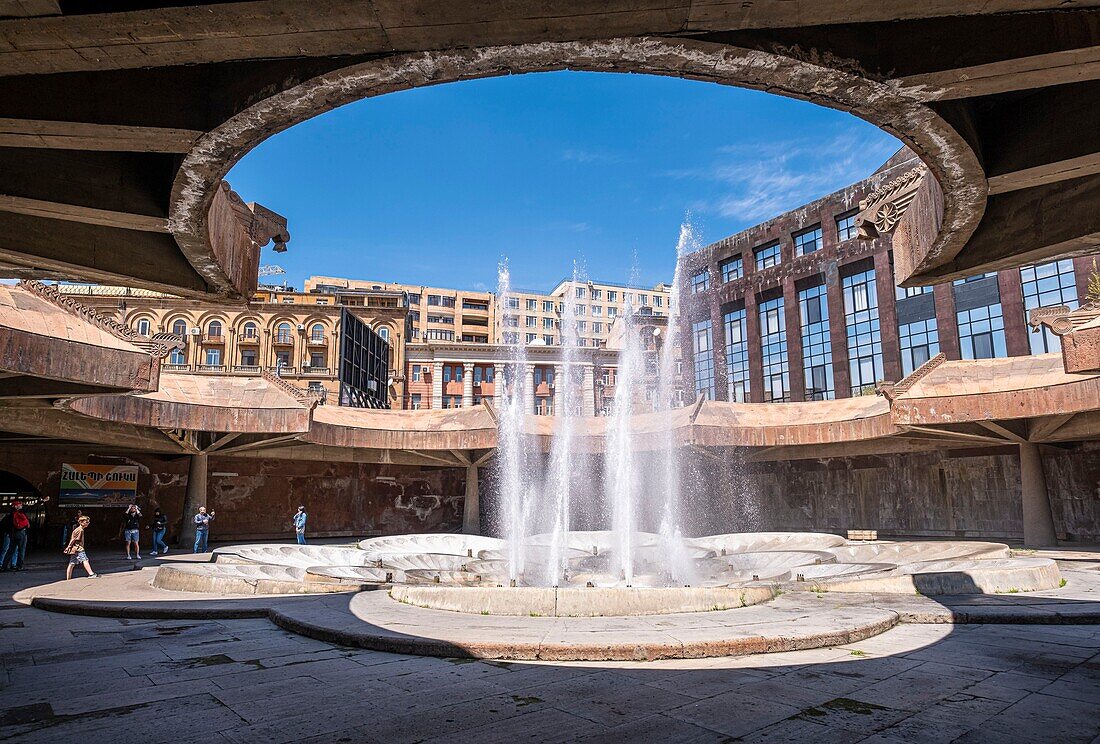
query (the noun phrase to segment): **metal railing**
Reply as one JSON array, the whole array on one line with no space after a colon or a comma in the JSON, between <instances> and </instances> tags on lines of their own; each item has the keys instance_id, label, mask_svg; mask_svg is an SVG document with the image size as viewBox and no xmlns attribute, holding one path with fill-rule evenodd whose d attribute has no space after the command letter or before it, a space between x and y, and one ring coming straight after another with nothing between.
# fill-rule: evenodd
<instances>
[{"instance_id":1,"label":"metal railing","mask_svg":"<svg viewBox=\"0 0 1100 744\"><path fill-rule=\"evenodd\" d=\"M326 345L326 339L324 335L311 334L307 338L307 343L310 345Z\"/></svg>"},{"instance_id":2,"label":"metal railing","mask_svg":"<svg viewBox=\"0 0 1100 744\"><path fill-rule=\"evenodd\" d=\"M293 334L289 333L276 333L273 337L273 343L279 345L293 345Z\"/></svg>"},{"instance_id":3,"label":"metal railing","mask_svg":"<svg viewBox=\"0 0 1100 744\"><path fill-rule=\"evenodd\" d=\"M225 336L221 334L204 334L202 337L202 342L209 344L225 344Z\"/></svg>"}]
</instances>

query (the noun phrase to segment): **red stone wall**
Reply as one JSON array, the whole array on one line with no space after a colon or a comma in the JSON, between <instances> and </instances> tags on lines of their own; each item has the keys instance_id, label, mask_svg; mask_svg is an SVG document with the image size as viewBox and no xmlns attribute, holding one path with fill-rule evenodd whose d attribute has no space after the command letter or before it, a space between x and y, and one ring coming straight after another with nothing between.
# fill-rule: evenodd
<instances>
[{"instance_id":1,"label":"red stone wall","mask_svg":"<svg viewBox=\"0 0 1100 744\"><path fill-rule=\"evenodd\" d=\"M218 513L211 535L212 541L261 539L293 540L289 519L300 503L308 506L310 535L361 537L382 534L460 531L465 487L465 469L233 458L209 456L208 506ZM177 533L186 486L188 458L151 455L101 455L93 447L67 447L9 448L4 451L0 467L24 478L50 499L47 509L47 525L55 529L70 518L71 511L57 508L61 464L65 462L131 464L139 466L138 502L147 516L159 505L174 522L170 535ZM117 542L121 509L92 509L92 544L102 546Z\"/></svg>"}]
</instances>

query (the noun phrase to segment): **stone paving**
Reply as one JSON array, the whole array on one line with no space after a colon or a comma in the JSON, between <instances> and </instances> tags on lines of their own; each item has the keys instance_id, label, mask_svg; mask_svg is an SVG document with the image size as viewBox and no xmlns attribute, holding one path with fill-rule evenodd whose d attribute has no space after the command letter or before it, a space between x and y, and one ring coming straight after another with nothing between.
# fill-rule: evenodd
<instances>
[{"instance_id":1,"label":"stone paving","mask_svg":"<svg viewBox=\"0 0 1100 744\"><path fill-rule=\"evenodd\" d=\"M70 616L30 608L9 599L15 589L52 580L56 566L0 576L0 740L26 742L290 742L539 741L620 740L691 742L812 740L816 742L1100 742L1100 625L902 625L877 636L840 647L750 656L649 662L509 662L417 657L343 647L289 633L264 619L200 620L143 620ZM100 560L100 570L109 570L122 562Z\"/></svg>"}]
</instances>

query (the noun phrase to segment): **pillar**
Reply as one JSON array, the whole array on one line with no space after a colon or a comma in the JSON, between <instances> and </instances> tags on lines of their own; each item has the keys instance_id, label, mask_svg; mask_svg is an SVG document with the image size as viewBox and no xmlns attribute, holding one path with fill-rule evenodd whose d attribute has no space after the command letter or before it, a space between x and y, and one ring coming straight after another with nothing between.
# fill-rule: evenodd
<instances>
[{"instance_id":1,"label":"pillar","mask_svg":"<svg viewBox=\"0 0 1100 744\"><path fill-rule=\"evenodd\" d=\"M478 465L468 465L466 469L466 480L463 516L463 534L481 534L478 474Z\"/></svg>"},{"instance_id":2,"label":"pillar","mask_svg":"<svg viewBox=\"0 0 1100 744\"><path fill-rule=\"evenodd\" d=\"M503 405L505 397L505 365L501 363L494 363L493 367L494 371L494 403L498 408Z\"/></svg>"},{"instance_id":3,"label":"pillar","mask_svg":"<svg viewBox=\"0 0 1100 744\"><path fill-rule=\"evenodd\" d=\"M535 398L534 375L534 365L528 364L524 368L523 397L526 414L533 414L535 410L534 402Z\"/></svg>"},{"instance_id":4,"label":"pillar","mask_svg":"<svg viewBox=\"0 0 1100 744\"><path fill-rule=\"evenodd\" d=\"M1024 544L1028 547L1043 547L1056 546L1057 542L1051 506L1038 445L1029 442L1020 444L1020 463L1022 494Z\"/></svg>"},{"instance_id":5,"label":"pillar","mask_svg":"<svg viewBox=\"0 0 1100 744\"><path fill-rule=\"evenodd\" d=\"M562 365L554 365L553 370L554 377L553 398L553 415L564 415L567 413L563 407L564 388L567 382L563 377L563 369Z\"/></svg>"},{"instance_id":6,"label":"pillar","mask_svg":"<svg viewBox=\"0 0 1100 744\"><path fill-rule=\"evenodd\" d=\"M474 363L463 363L463 384L462 407L467 408L473 406L473 385Z\"/></svg>"},{"instance_id":7,"label":"pillar","mask_svg":"<svg viewBox=\"0 0 1100 744\"><path fill-rule=\"evenodd\" d=\"M432 391L431 408L437 410L442 408L443 384L443 362L433 362L432 367Z\"/></svg>"},{"instance_id":8,"label":"pillar","mask_svg":"<svg viewBox=\"0 0 1100 744\"><path fill-rule=\"evenodd\" d=\"M596 407L595 402L594 367L592 364L584 364L583 369L581 412L583 416L595 416Z\"/></svg>"},{"instance_id":9,"label":"pillar","mask_svg":"<svg viewBox=\"0 0 1100 744\"><path fill-rule=\"evenodd\" d=\"M207 506L208 454L203 452L191 455L190 460L183 509L182 522L177 544L185 548L193 545L195 538L195 527L193 519L201 507Z\"/></svg>"}]
</instances>

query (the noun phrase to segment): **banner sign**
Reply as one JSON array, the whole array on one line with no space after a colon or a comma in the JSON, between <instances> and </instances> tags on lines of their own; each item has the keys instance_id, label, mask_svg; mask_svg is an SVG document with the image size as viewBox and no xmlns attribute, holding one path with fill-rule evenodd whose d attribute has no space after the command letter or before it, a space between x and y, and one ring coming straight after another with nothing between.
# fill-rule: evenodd
<instances>
[{"instance_id":1,"label":"banner sign","mask_svg":"<svg viewBox=\"0 0 1100 744\"><path fill-rule=\"evenodd\" d=\"M133 503L137 494L138 466L124 466L63 463L62 470L59 503L60 507L123 507Z\"/></svg>"}]
</instances>

